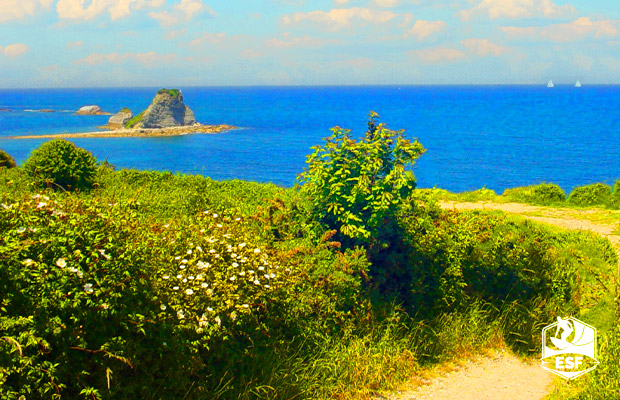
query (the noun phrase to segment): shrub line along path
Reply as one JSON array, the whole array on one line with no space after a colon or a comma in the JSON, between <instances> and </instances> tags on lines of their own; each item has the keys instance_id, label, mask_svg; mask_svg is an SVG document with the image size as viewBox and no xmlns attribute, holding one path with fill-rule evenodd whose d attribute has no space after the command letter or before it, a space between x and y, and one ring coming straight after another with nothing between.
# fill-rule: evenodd
<instances>
[{"instance_id":1,"label":"shrub line along path","mask_svg":"<svg viewBox=\"0 0 620 400\"><path fill-rule=\"evenodd\" d=\"M473 357L450 371L444 372L445 366L439 367L432 377L412 382L413 388L383 398L391 400L499 400L503 399L518 400L542 400L553 390L554 375L540 368L538 359L525 361L503 350L497 350L491 355ZM533 220L572 230L587 230L595 232L609 239L620 259L620 236L615 231L615 226L598 221L600 214L620 217L620 212L596 209L580 210L535 206L517 203L499 203L484 201L474 203L470 202L440 201L440 206L444 209L469 210L498 210L517 215Z\"/></svg>"}]
</instances>

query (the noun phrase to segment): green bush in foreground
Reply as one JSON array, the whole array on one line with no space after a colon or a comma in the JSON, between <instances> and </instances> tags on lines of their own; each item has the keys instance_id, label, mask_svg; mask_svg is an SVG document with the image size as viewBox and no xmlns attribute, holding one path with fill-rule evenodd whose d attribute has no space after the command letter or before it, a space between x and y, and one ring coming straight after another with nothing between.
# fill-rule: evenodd
<instances>
[{"instance_id":1,"label":"green bush in foreground","mask_svg":"<svg viewBox=\"0 0 620 400\"><path fill-rule=\"evenodd\" d=\"M378 115L371 112L368 130L362 139L356 140L352 138L349 131L336 127L332 129L333 135L326 139L325 146L316 146L307 161L308 170L300 175L299 180L304 183L303 192L311 199L316 217L330 229L335 229L342 235L341 239L352 238L354 243L367 244L374 251L382 245L381 240L384 232L394 220L395 214L399 207L409 196L416 185L413 173L405 168L412 166L425 150L419 142L405 139L403 131L393 131L386 128L384 124L377 124Z\"/></svg>"},{"instance_id":2,"label":"green bush in foreground","mask_svg":"<svg viewBox=\"0 0 620 400\"><path fill-rule=\"evenodd\" d=\"M72 143L62 139L57 139L45 143L33 151L24 165L25 172L33 179L34 183L40 186L56 189L60 188L64 190L86 190L92 188L94 183L97 171L97 160L93 157L91 153L83 149L79 148Z\"/></svg>"},{"instance_id":3,"label":"green bush in foreground","mask_svg":"<svg viewBox=\"0 0 620 400\"><path fill-rule=\"evenodd\" d=\"M562 188L555 184L549 183L541 183L541 184L524 187L520 187L512 189L508 189L501 195L511 201L531 204L546 205L560 203L566 201L566 195Z\"/></svg>"},{"instance_id":4,"label":"green bush in foreground","mask_svg":"<svg viewBox=\"0 0 620 400\"><path fill-rule=\"evenodd\" d=\"M4 150L0 149L0 168L4 167L7 168L14 168L17 166L15 161L14 158L4 151Z\"/></svg>"},{"instance_id":5,"label":"green bush in foreground","mask_svg":"<svg viewBox=\"0 0 620 400\"><path fill-rule=\"evenodd\" d=\"M568 198L569 203L580 206L607 205L611 199L611 186L601 183L596 183L594 184L577 187L571 192Z\"/></svg>"}]
</instances>

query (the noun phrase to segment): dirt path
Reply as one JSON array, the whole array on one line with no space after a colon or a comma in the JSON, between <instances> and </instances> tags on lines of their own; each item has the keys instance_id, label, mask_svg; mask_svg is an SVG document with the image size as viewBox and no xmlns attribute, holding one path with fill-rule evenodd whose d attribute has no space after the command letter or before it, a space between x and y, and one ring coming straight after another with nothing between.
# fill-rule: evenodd
<instances>
[{"instance_id":1,"label":"dirt path","mask_svg":"<svg viewBox=\"0 0 620 400\"><path fill-rule=\"evenodd\" d=\"M391 400L501 400L534 400L543 398L552 390L553 375L539 367L537 362L525 362L513 355L502 351L496 351L494 355L489 357L480 357L472 360L466 361L464 365L453 371L441 373L427 380L430 384L419 386L415 389L390 396L384 399Z\"/></svg>"},{"instance_id":2,"label":"dirt path","mask_svg":"<svg viewBox=\"0 0 620 400\"><path fill-rule=\"evenodd\" d=\"M497 210L520 215L526 218L554 225L563 228L573 230L587 230L595 232L609 239L611 243L619 254L620 258L620 237L615 231L617 227L607 221L599 221L596 219L602 215L613 216L619 216L620 212L614 211L593 209L589 210L580 210L544 207L540 207L517 203L504 203L482 202L471 203L448 201L441 201L440 206L445 209L472 210L476 209Z\"/></svg>"},{"instance_id":3,"label":"dirt path","mask_svg":"<svg viewBox=\"0 0 620 400\"><path fill-rule=\"evenodd\" d=\"M554 375L540 368L538 359L524 361L509 353L501 350L490 356L482 356L466 361L463 365L448 372L436 372L434 376L411 383L416 388L382 398L389 400L500 400L504 399L517 400L540 400L546 397L553 388ZM589 230L608 238L620 257L620 237L615 231L615 226L609 222L618 221L620 213L606 210L581 210L540 207L516 203L504 203L482 202L473 203L444 201L439 204L443 209L471 210L478 209L497 210L520 215L526 218L573 230ZM440 366L438 370L445 368Z\"/></svg>"}]
</instances>

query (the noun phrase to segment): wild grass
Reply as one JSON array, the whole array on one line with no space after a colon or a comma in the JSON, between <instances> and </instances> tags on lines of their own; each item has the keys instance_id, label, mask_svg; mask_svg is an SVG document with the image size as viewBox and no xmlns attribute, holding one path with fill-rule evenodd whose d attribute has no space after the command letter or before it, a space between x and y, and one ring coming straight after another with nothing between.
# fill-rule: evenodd
<instances>
[{"instance_id":1,"label":"wild grass","mask_svg":"<svg viewBox=\"0 0 620 400\"><path fill-rule=\"evenodd\" d=\"M507 189L501 197L508 201L536 205L555 205L564 203L566 200L566 194L558 185L547 183L543 183L541 184L511 189Z\"/></svg>"}]
</instances>

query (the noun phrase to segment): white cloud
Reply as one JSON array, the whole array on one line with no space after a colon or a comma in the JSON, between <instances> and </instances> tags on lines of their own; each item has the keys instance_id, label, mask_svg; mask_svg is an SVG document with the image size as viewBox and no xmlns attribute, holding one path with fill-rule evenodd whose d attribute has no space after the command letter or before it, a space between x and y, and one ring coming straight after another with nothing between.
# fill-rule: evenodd
<instances>
[{"instance_id":1,"label":"white cloud","mask_svg":"<svg viewBox=\"0 0 620 400\"><path fill-rule=\"evenodd\" d=\"M467 49L470 52L480 56L498 56L506 52L508 49L505 47L492 42L488 39L481 39L469 38L471 39L466 39L461 42Z\"/></svg>"},{"instance_id":2,"label":"white cloud","mask_svg":"<svg viewBox=\"0 0 620 400\"><path fill-rule=\"evenodd\" d=\"M211 33L205 32L203 35L193 40L189 44L189 46L194 47L200 46L204 44L218 44L222 42L226 36L225 33Z\"/></svg>"},{"instance_id":3,"label":"white cloud","mask_svg":"<svg viewBox=\"0 0 620 400\"><path fill-rule=\"evenodd\" d=\"M57 0L56 8L59 18L64 19L89 21L103 13L108 12L112 20L114 20L129 16L133 10L148 8L158 8L164 4L164 0L93 0L85 4L85 0Z\"/></svg>"},{"instance_id":4,"label":"white cloud","mask_svg":"<svg viewBox=\"0 0 620 400\"><path fill-rule=\"evenodd\" d=\"M320 47L328 44L339 43L339 40L327 40L315 38L309 36L295 37L290 37L290 33L285 33L282 38L272 38L265 41L266 46L276 48L294 48L301 47L305 48L312 47Z\"/></svg>"},{"instance_id":5,"label":"white cloud","mask_svg":"<svg viewBox=\"0 0 620 400\"><path fill-rule=\"evenodd\" d=\"M509 37L517 39L528 39L537 41L568 42L582 40L588 38L613 38L620 37L620 20L605 20L593 21L586 17L582 17L568 23L555 24L544 27L500 27Z\"/></svg>"},{"instance_id":6,"label":"white cloud","mask_svg":"<svg viewBox=\"0 0 620 400\"><path fill-rule=\"evenodd\" d=\"M417 50L408 52L413 56L422 62L430 64L441 64L458 61L465 58L465 54L461 51L457 49L437 47L436 48L424 49Z\"/></svg>"},{"instance_id":7,"label":"white cloud","mask_svg":"<svg viewBox=\"0 0 620 400\"><path fill-rule=\"evenodd\" d=\"M413 27L406 32L405 36L415 36L420 41L431 35L435 33L441 32L446 27L446 23L443 21L432 21L418 20L414 23Z\"/></svg>"},{"instance_id":8,"label":"white cloud","mask_svg":"<svg viewBox=\"0 0 620 400\"><path fill-rule=\"evenodd\" d=\"M126 53L122 54L118 53L103 54L97 53L93 53L84 58L72 61L75 64L85 64L93 66L105 63L121 63L128 60L145 65L152 65L162 63L168 63L176 61L178 58L176 54L164 54L164 55L154 52L148 52L146 53Z\"/></svg>"},{"instance_id":9,"label":"white cloud","mask_svg":"<svg viewBox=\"0 0 620 400\"><path fill-rule=\"evenodd\" d=\"M282 20L284 24L291 25L306 21L326 25L333 30L338 30L344 28L348 28L352 26L354 21L361 21L379 24L388 22L399 15L390 11L378 11L365 8L355 7L353 8L333 9L326 12L322 11L300 12L293 14L283 16Z\"/></svg>"},{"instance_id":10,"label":"white cloud","mask_svg":"<svg viewBox=\"0 0 620 400\"><path fill-rule=\"evenodd\" d=\"M149 13L150 16L158 21L163 27L170 27L180 23L189 21L195 16L206 11L210 15L214 16L216 15L215 11L201 0L182 0L173 6L173 11L165 11L155 12L153 11Z\"/></svg>"},{"instance_id":11,"label":"white cloud","mask_svg":"<svg viewBox=\"0 0 620 400\"><path fill-rule=\"evenodd\" d=\"M490 19L505 18L517 19L519 18L542 17L550 18L573 14L575 10L573 6L569 4L560 6L554 3L553 0L481 0L475 7L461 11L459 14L464 21L468 21L472 16L487 14Z\"/></svg>"},{"instance_id":12,"label":"white cloud","mask_svg":"<svg viewBox=\"0 0 620 400\"><path fill-rule=\"evenodd\" d=\"M16 44L12 44L5 47L0 47L0 52L6 56L7 57L11 58L15 58L20 56L28 52L30 47L25 44L19 43L14 43Z\"/></svg>"},{"instance_id":13,"label":"white cloud","mask_svg":"<svg viewBox=\"0 0 620 400\"><path fill-rule=\"evenodd\" d=\"M27 16L33 16L40 8L48 8L52 4L53 0L0 0L0 23L12 20L21 19L25 18Z\"/></svg>"}]
</instances>

